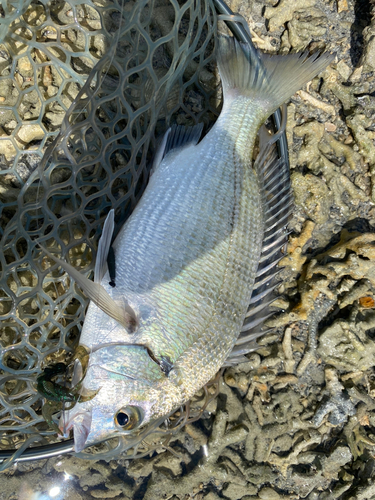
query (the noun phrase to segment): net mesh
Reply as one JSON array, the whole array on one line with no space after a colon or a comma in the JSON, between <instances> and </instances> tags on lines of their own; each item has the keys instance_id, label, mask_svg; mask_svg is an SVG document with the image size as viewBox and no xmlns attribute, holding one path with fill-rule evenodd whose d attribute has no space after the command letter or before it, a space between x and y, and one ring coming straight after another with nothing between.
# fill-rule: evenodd
<instances>
[{"instance_id":1,"label":"net mesh","mask_svg":"<svg viewBox=\"0 0 375 500\"><path fill-rule=\"evenodd\" d=\"M25 1L0 3L0 330L0 450L15 449L32 436L43 436L45 443L55 442L56 436L41 416L42 399L36 390L36 378L49 363L67 360L77 344L88 300L64 272L47 260L36 244L57 248L60 255L88 276L92 273L97 245L105 217L111 208L116 208L116 227L120 228L131 212L145 187L157 138L172 123L192 125L200 121L208 128L217 116L217 81L214 71L214 37L216 17L211 0L87 1Z\"/></svg>"}]
</instances>

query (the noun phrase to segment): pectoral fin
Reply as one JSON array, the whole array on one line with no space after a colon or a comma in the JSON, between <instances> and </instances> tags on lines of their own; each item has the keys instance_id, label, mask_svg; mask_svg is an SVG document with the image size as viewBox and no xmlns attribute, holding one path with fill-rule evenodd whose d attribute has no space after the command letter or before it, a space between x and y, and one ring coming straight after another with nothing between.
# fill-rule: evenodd
<instances>
[{"instance_id":1,"label":"pectoral fin","mask_svg":"<svg viewBox=\"0 0 375 500\"><path fill-rule=\"evenodd\" d=\"M112 298L101 284L93 282L84 276L72 266L68 263L56 257L39 244L42 249L47 255L50 258L60 265L76 282L82 289L87 296L91 300L104 312L117 321L129 331L133 332L138 324L138 320L134 311L129 304L120 305L112 299Z\"/></svg>"}]
</instances>

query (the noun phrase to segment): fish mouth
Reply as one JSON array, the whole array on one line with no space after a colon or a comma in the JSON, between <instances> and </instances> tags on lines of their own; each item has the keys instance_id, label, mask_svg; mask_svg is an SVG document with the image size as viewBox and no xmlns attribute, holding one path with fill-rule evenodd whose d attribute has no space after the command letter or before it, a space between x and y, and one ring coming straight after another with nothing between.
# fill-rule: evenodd
<instances>
[{"instance_id":1,"label":"fish mouth","mask_svg":"<svg viewBox=\"0 0 375 500\"><path fill-rule=\"evenodd\" d=\"M86 410L81 409L76 413L68 411L60 417L59 427L61 432L65 438L69 438L70 431L73 430L74 444L74 453L81 453L85 448L104 441L112 437L120 437L119 449L121 453L135 447L138 449L138 444L151 434L156 431L159 426L163 423L166 417L161 417L155 421L148 424L137 432L133 434L118 434L114 435L109 432L105 433L105 425L101 427L100 432L92 433L91 431L94 409ZM147 453L156 448L152 445ZM160 441L160 434L158 437L158 444Z\"/></svg>"},{"instance_id":2,"label":"fish mouth","mask_svg":"<svg viewBox=\"0 0 375 500\"><path fill-rule=\"evenodd\" d=\"M59 428L65 438L69 437L70 430L74 429L73 430L74 442L74 451L77 453L83 450L86 446L87 441L90 431L92 419L92 415L91 411L84 411L76 414L70 419L66 422L63 415L60 419Z\"/></svg>"}]
</instances>

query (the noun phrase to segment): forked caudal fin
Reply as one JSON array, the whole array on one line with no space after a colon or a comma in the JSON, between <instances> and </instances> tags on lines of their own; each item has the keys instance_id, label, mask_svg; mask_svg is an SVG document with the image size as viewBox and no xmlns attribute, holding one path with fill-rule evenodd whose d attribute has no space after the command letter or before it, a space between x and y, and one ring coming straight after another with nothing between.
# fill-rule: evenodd
<instances>
[{"instance_id":1,"label":"forked caudal fin","mask_svg":"<svg viewBox=\"0 0 375 500\"><path fill-rule=\"evenodd\" d=\"M224 106L237 97L244 96L258 102L264 109L266 117L271 114L305 84L322 71L334 59L334 54L314 54L308 57L306 52L282 56L278 55L272 56L251 50L247 44L239 42L232 37L219 36L218 63L222 83L224 96Z\"/></svg>"}]
</instances>

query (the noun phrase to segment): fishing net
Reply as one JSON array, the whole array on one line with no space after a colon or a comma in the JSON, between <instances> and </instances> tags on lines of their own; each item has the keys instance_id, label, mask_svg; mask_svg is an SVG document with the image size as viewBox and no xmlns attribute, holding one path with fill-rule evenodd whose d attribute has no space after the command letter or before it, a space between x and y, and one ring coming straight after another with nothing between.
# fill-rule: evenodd
<instances>
[{"instance_id":1,"label":"fishing net","mask_svg":"<svg viewBox=\"0 0 375 500\"><path fill-rule=\"evenodd\" d=\"M36 378L49 363L66 362L78 343L88 301L67 275L45 257L36 242L53 249L87 276L91 276L98 241L105 217L111 208L116 208L116 225L118 230L130 214L145 187L157 138L173 123L191 125L202 121L207 129L217 116L216 78L213 52L216 15L212 0L124 0L70 1L20 0L16 2L0 1L0 339L0 451L18 448L18 456L32 443L47 447L58 440L56 434L42 418L42 398L36 390Z\"/></svg>"}]
</instances>

